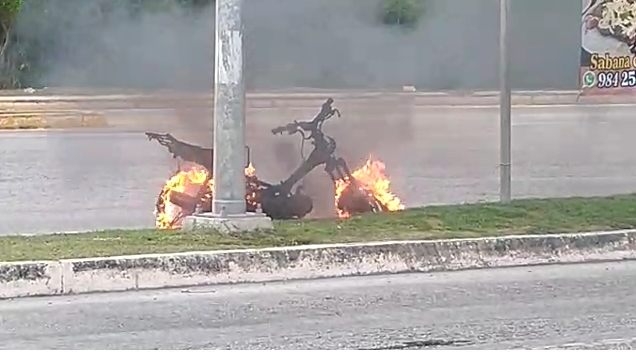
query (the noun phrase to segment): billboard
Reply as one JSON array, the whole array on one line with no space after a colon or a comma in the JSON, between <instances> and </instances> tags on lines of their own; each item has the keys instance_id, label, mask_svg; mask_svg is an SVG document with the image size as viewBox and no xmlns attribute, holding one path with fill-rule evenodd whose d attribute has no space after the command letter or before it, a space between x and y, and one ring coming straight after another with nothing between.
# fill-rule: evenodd
<instances>
[{"instance_id":1,"label":"billboard","mask_svg":"<svg viewBox=\"0 0 636 352\"><path fill-rule=\"evenodd\" d=\"M580 70L580 86L583 94L636 94L636 0L583 0Z\"/></svg>"}]
</instances>

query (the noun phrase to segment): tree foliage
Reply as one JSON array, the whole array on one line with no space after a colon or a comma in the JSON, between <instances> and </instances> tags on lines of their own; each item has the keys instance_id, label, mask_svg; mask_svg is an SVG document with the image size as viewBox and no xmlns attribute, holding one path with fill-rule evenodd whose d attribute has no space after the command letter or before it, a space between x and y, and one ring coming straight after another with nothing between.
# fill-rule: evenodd
<instances>
[{"instance_id":1,"label":"tree foliage","mask_svg":"<svg viewBox=\"0 0 636 352\"><path fill-rule=\"evenodd\" d=\"M424 5L422 0L382 0L381 7L380 17L383 23L389 25L396 25L410 27L416 25L424 10Z\"/></svg>"},{"instance_id":2,"label":"tree foliage","mask_svg":"<svg viewBox=\"0 0 636 352\"><path fill-rule=\"evenodd\" d=\"M10 26L17 14L21 11L24 1L25 0L0 0L0 21L3 27L6 26Z\"/></svg>"},{"instance_id":3,"label":"tree foliage","mask_svg":"<svg viewBox=\"0 0 636 352\"><path fill-rule=\"evenodd\" d=\"M0 89L15 88L35 84L40 76L43 65L49 59L40 54L48 50L52 44L47 34L52 31L69 26L63 21L72 21L72 16L51 16L52 11L56 6L69 7L68 0L0 0ZM94 17L94 21L107 21L110 16L117 16L126 15L133 18L148 14L167 12L177 10L198 11L202 8L216 4L214 0L80 0L91 4L82 8L90 8L90 15ZM30 33L40 33L26 38L18 36L13 28L18 17L21 25L31 28ZM83 15L79 11L77 15ZM26 18L27 22L22 22Z\"/></svg>"},{"instance_id":4,"label":"tree foliage","mask_svg":"<svg viewBox=\"0 0 636 352\"><path fill-rule=\"evenodd\" d=\"M16 17L23 7L24 0L0 0L0 88L15 85L15 76L13 73L13 69L10 58L7 54L7 50L10 44L11 38L11 28Z\"/></svg>"}]
</instances>

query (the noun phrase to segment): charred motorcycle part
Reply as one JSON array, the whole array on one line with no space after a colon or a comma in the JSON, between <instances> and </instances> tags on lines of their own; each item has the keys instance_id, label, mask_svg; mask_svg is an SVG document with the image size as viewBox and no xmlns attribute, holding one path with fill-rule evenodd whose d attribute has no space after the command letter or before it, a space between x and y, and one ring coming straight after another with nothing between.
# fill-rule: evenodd
<instances>
[{"instance_id":1,"label":"charred motorcycle part","mask_svg":"<svg viewBox=\"0 0 636 352\"><path fill-rule=\"evenodd\" d=\"M333 116L341 116L339 110L333 107L333 98L328 98L323 104L317 116L311 121L297 121L272 129L272 134L281 134L286 131L289 135L300 133L302 137L302 142L311 141L314 148L307 159L303 161L293 173L279 184L275 185L263 181L252 175L246 175L246 211L255 212L259 206L264 213L273 219L301 219L313 210L313 200L302 192L302 186L297 184L315 168L322 165L332 181L344 180L348 185L338 201L338 208L351 214L386 211L387 209L371 194L358 185L345 160L335 155L337 147L335 140L322 131L322 124ZM198 146L181 141L168 133L146 132L148 139L158 141L160 145L166 147L173 157L197 164L207 169L209 179L213 172L213 149ZM190 215L200 206L202 211L211 211L211 190L206 181L201 187L201 192L195 196L176 194L170 194L170 199L175 201L182 211L181 217ZM166 194L159 195L156 207L157 213L165 209L163 202ZM250 166L250 149L246 146L247 159Z\"/></svg>"},{"instance_id":2,"label":"charred motorcycle part","mask_svg":"<svg viewBox=\"0 0 636 352\"><path fill-rule=\"evenodd\" d=\"M202 166L211 171L213 168L213 148L206 148L181 141L177 139L169 133L163 133L147 132L145 133L149 141L156 140L161 145L167 148L174 158L179 158L185 161L194 163ZM248 145L245 147L246 159L246 168L251 164L251 151Z\"/></svg>"},{"instance_id":3,"label":"charred motorcycle part","mask_svg":"<svg viewBox=\"0 0 636 352\"><path fill-rule=\"evenodd\" d=\"M322 130L323 123L335 115L341 117L340 111L333 107L333 98L328 98L323 104L317 116L312 121L294 121L286 125L277 127L270 131L274 134L281 134L286 131L289 136L300 132L302 138L302 142L311 141L314 148L306 160L301 153L303 161L293 173L279 185L282 192L290 192L292 187L305 177L315 168L322 165L334 184L340 179L348 183L347 188L340 197L337 207L350 214L386 211L385 207L369 192L365 191L353 176L345 160L341 157L336 157L337 144L333 138L325 134Z\"/></svg>"}]
</instances>

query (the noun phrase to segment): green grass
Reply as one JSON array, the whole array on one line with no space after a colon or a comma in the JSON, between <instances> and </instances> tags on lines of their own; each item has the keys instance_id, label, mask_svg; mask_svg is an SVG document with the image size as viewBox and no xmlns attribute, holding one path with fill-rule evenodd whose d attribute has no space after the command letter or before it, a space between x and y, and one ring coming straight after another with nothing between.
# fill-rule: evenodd
<instances>
[{"instance_id":1,"label":"green grass","mask_svg":"<svg viewBox=\"0 0 636 352\"><path fill-rule=\"evenodd\" d=\"M268 247L308 244L392 240L464 238L500 235L575 232L632 228L636 227L636 194L609 197L517 200L506 206L492 203L467 205L423 207L394 213L364 215L345 220L311 220L276 222L274 231L262 231L237 235L223 235L213 232L199 232L148 230L116 230L77 234L28 237L0 237L0 261L77 258L148 253L162 253L205 250Z\"/></svg>"}]
</instances>

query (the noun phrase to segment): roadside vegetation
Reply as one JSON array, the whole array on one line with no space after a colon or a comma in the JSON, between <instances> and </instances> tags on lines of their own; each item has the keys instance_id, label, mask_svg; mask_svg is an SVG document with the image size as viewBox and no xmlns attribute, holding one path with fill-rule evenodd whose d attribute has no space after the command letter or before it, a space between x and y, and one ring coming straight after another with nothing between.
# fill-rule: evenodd
<instances>
[{"instance_id":1,"label":"roadside vegetation","mask_svg":"<svg viewBox=\"0 0 636 352\"><path fill-rule=\"evenodd\" d=\"M13 40L12 36L12 29L16 18L22 9L24 0L0 0L0 88L13 87L16 83L17 76L15 70L20 68L12 61L13 57L9 52Z\"/></svg>"},{"instance_id":2,"label":"roadside vegetation","mask_svg":"<svg viewBox=\"0 0 636 352\"><path fill-rule=\"evenodd\" d=\"M39 79L42 74L44 63L49 59L45 55L50 52L51 43L47 35L67 26L67 18L60 17L59 11L52 11L55 7L64 8L72 8L77 0L0 0L0 89L8 89L39 86ZM89 12L91 21L96 26L115 14L128 16L132 20L139 19L145 14L167 13L175 10L196 11L203 7L214 5L214 0L79 0L92 3ZM16 27L19 21L23 21L22 31L17 31Z\"/></svg>"},{"instance_id":3,"label":"roadside vegetation","mask_svg":"<svg viewBox=\"0 0 636 352\"><path fill-rule=\"evenodd\" d=\"M399 26L409 28L416 26L426 9L424 0L382 0L381 4L380 17L381 21L386 25Z\"/></svg>"},{"instance_id":4,"label":"roadside vegetation","mask_svg":"<svg viewBox=\"0 0 636 352\"><path fill-rule=\"evenodd\" d=\"M609 197L516 200L505 206L494 203L446 206L435 206L411 209L400 212L359 216L344 220L311 220L276 222L274 230L233 235L223 235L213 232L164 231L151 229L145 230L114 230L81 234L53 235L30 237L0 237L0 261L77 258L150 253L167 253L188 251L269 247L314 244L393 240L417 240L467 238L508 235L577 232L634 228L636 224L636 194Z\"/></svg>"},{"instance_id":5,"label":"roadside vegetation","mask_svg":"<svg viewBox=\"0 0 636 352\"><path fill-rule=\"evenodd\" d=\"M69 15L59 15L69 9L76 9L82 2L82 10L77 10L77 16L91 16L88 18L79 20L88 21L97 28L115 17L120 18L124 16L132 21L140 21L144 15L169 13L175 11L199 13L201 9L215 4L215 0L0 0L0 89L8 89L41 86L41 78L45 75L44 71L48 61L56 59L48 57L50 53L63 52L65 48L51 47L58 44L63 45L51 39L60 31L69 26ZM425 0L376 0L378 5L379 24L394 27L414 27L425 11Z\"/></svg>"}]
</instances>

